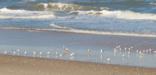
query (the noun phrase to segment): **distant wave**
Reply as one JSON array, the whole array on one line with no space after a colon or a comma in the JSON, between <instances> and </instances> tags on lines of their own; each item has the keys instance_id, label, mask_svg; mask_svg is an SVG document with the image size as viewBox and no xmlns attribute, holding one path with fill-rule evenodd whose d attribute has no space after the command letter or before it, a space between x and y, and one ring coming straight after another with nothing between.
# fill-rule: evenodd
<instances>
[{"instance_id":1,"label":"distant wave","mask_svg":"<svg viewBox=\"0 0 156 75\"><path fill-rule=\"evenodd\" d=\"M97 9L99 8L88 6L84 6L76 4L64 3L38 3L38 4L34 6L36 8L42 10L55 10L68 11L81 10L92 10Z\"/></svg>"},{"instance_id":2,"label":"distant wave","mask_svg":"<svg viewBox=\"0 0 156 75\"><path fill-rule=\"evenodd\" d=\"M114 32L100 31L86 30L77 29L71 28L70 29L68 27L63 27L58 25L56 25L54 26L58 28L46 28L48 29L40 28L25 28L11 27L0 27L0 29L4 29L17 30L24 30L33 32L48 31L54 31L61 32L74 33L85 34L100 35L107 35L120 36L124 36L139 37L143 37L152 38L156 38L156 34L150 34L136 33L121 32ZM65 29L67 28L69 29Z\"/></svg>"},{"instance_id":3,"label":"distant wave","mask_svg":"<svg viewBox=\"0 0 156 75\"><path fill-rule=\"evenodd\" d=\"M122 19L135 20L156 20L156 14L148 13L143 13L135 12L127 10L128 11L124 10L126 11L122 10L118 10L110 11L109 8L105 7L105 8L103 7L99 8L92 6L84 6L76 4L64 3L53 3L49 2L51 3L39 3L36 5L39 9L50 10L50 9L53 10L67 11L76 12L80 14L93 15L106 17L110 17ZM152 4L154 4L153 2Z\"/></svg>"},{"instance_id":4,"label":"distant wave","mask_svg":"<svg viewBox=\"0 0 156 75\"><path fill-rule=\"evenodd\" d=\"M92 15L96 16L109 17L121 19L132 20L156 20L156 14L148 13L141 13L130 11L120 11L122 10L111 11L106 8L104 8L100 10L80 10L83 9L87 9L87 7L85 8L82 6L81 6L74 4L57 3L56 3L42 3L38 4L39 6L47 8L53 8L59 10L67 10L69 9L71 14L72 11L72 13L74 12L78 15ZM35 11L23 10L19 10L21 9L16 10L5 8L1 8L0 11L0 19L7 19L12 18L19 19L17 18L24 19L43 19L56 18L56 16L54 12L52 11Z\"/></svg>"},{"instance_id":5,"label":"distant wave","mask_svg":"<svg viewBox=\"0 0 156 75\"><path fill-rule=\"evenodd\" d=\"M115 18L113 17L121 19L138 20L156 20L156 14L145 13L141 13L129 11L111 11L107 10L97 11L92 10L90 11L76 11L80 13L79 14L95 15L98 16L111 17Z\"/></svg>"},{"instance_id":6,"label":"distant wave","mask_svg":"<svg viewBox=\"0 0 156 75\"><path fill-rule=\"evenodd\" d=\"M6 8L2 8L1 10L0 8L0 19L7 19L12 18L17 19L15 18L20 19L44 19L51 18L55 18L55 16L52 12L40 11L35 11L21 10L14 10Z\"/></svg>"},{"instance_id":7,"label":"distant wave","mask_svg":"<svg viewBox=\"0 0 156 75\"><path fill-rule=\"evenodd\" d=\"M156 3L150 3L150 5L156 6Z\"/></svg>"}]
</instances>

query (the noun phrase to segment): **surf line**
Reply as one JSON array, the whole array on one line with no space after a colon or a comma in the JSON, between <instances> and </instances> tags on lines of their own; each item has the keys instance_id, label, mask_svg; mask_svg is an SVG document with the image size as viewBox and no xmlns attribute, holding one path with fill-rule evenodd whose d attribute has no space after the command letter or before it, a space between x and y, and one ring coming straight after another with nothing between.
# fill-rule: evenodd
<instances>
[{"instance_id":1,"label":"surf line","mask_svg":"<svg viewBox=\"0 0 156 75\"><path fill-rule=\"evenodd\" d=\"M107 35L120 36L124 36L137 37L141 37L152 38L156 38L156 35L155 34L151 34L139 33L135 33L121 32L106 32L98 31L84 30L69 28L71 29L41 29L37 28L39 29L35 28L25 28L11 27L0 27L0 29L7 29L11 30L9 29L16 30L23 30L35 32L36 31L52 31L63 32L74 33L85 34L100 35Z\"/></svg>"}]
</instances>

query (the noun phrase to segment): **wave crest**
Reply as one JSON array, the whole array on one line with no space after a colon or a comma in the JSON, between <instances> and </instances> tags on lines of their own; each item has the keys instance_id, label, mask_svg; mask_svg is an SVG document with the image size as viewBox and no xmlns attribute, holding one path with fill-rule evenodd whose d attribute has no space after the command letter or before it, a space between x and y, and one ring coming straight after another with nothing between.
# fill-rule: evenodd
<instances>
[{"instance_id":1,"label":"wave crest","mask_svg":"<svg viewBox=\"0 0 156 75\"><path fill-rule=\"evenodd\" d=\"M145 13L140 13L129 11L111 11L107 10L97 11L91 10L93 11L78 11L80 15L81 14L94 15L98 16L111 17L115 17L121 19L138 20L156 20L156 15L155 14Z\"/></svg>"},{"instance_id":2,"label":"wave crest","mask_svg":"<svg viewBox=\"0 0 156 75\"><path fill-rule=\"evenodd\" d=\"M1 10L0 8L0 19L7 19L11 18L18 19L44 19L51 18L55 18L55 16L52 12L40 11L34 11L20 10L14 10L6 8L2 8Z\"/></svg>"},{"instance_id":3,"label":"wave crest","mask_svg":"<svg viewBox=\"0 0 156 75\"><path fill-rule=\"evenodd\" d=\"M43 10L41 9L48 10L55 10L68 11L81 10L91 10L95 9L95 7L85 6L83 6L76 4L62 3L40 3L36 5L37 8ZM97 8L96 7L96 9L97 9Z\"/></svg>"}]
</instances>

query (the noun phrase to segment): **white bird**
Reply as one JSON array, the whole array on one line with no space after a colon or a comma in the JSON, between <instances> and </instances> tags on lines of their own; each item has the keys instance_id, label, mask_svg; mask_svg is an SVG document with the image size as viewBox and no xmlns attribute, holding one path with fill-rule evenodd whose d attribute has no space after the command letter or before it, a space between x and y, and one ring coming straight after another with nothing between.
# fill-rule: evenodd
<instances>
[{"instance_id":1,"label":"white bird","mask_svg":"<svg viewBox=\"0 0 156 75\"><path fill-rule=\"evenodd\" d=\"M122 46L119 45L117 46L116 47L116 48L120 48Z\"/></svg>"},{"instance_id":2,"label":"white bird","mask_svg":"<svg viewBox=\"0 0 156 75\"><path fill-rule=\"evenodd\" d=\"M42 55L42 52L39 52L40 55Z\"/></svg>"},{"instance_id":3,"label":"white bird","mask_svg":"<svg viewBox=\"0 0 156 75\"><path fill-rule=\"evenodd\" d=\"M16 51L13 51L14 56L16 53Z\"/></svg>"},{"instance_id":4,"label":"white bird","mask_svg":"<svg viewBox=\"0 0 156 75\"><path fill-rule=\"evenodd\" d=\"M103 53L103 49L101 49L100 53L102 54Z\"/></svg>"},{"instance_id":5,"label":"white bird","mask_svg":"<svg viewBox=\"0 0 156 75\"><path fill-rule=\"evenodd\" d=\"M128 51L128 55L132 52Z\"/></svg>"},{"instance_id":6,"label":"white bird","mask_svg":"<svg viewBox=\"0 0 156 75\"><path fill-rule=\"evenodd\" d=\"M33 55L36 55L36 53L37 52L33 51Z\"/></svg>"},{"instance_id":7,"label":"white bird","mask_svg":"<svg viewBox=\"0 0 156 75\"><path fill-rule=\"evenodd\" d=\"M89 48L87 51L87 55L90 56L91 54L91 50Z\"/></svg>"},{"instance_id":8,"label":"white bird","mask_svg":"<svg viewBox=\"0 0 156 75\"><path fill-rule=\"evenodd\" d=\"M50 53L50 51L48 51L47 54L48 56Z\"/></svg>"},{"instance_id":9,"label":"white bird","mask_svg":"<svg viewBox=\"0 0 156 75\"><path fill-rule=\"evenodd\" d=\"M70 56L74 56L75 54L73 51L70 55Z\"/></svg>"},{"instance_id":10,"label":"white bird","mask_svg":"<svg viewBox=\"0 0 156 75\"><path fill-rule=\"evenodd\" d=\"M150 47L149 52L152 53L152 49Z\"/></svg>"},{"instance_id":11,"label":"white bird","mask_svg":"<svg viewBox=\"0 0 156 75\"><path fill-rule=\"evenodd\" d=\"M142 54L141 50L140 52L139 50L139 54Z\"/></svg>"},{"instance_id":12,"label":"white bird","mask_svg":"<svg viewBox=\"0 0 156 75\"><path fill-rule=\"evenodd\" d=\"M127 51L127 48L124 48L125 52Z\"/></svg>"},{"instance_id":13,"label":"white bird","mask_svg":"<svg viewBox=\"0 0 156 75\"><path fill-rule=\"evenodd\" d=\"M27 51L24 51L25 56L27 53Z\"/></svg>"},{"instance_id":14,"label":"white bird","mask_svg":"<svg viewBox=\"0 0 156 75\"><path fill-rule=\"evenodd\" d=\"M109 62L112 60L109 58L106 59L108 63Z\"/></svg>"},{"instance_id":15,"label":"white bird","mask_svg":"<svg viewBox=\"0 0 156 75\"><path fill-rule=\"evenodd\" d=\"M17 49L17 52L21 51L19 50L21 49Z\"/></svg>"},{"instance_id":16,"label":"white bird","mask_svg":"<svg viewBox=\"0 0 156 75\"><path fill-rule=\"evenodd\" d=\"M136 53L139 53L139 50L137 48Z\"/></svg>"},{"instance_id":17,"label":"white bird","mask_svg":"<svg viewBox=\"0 0 156 75\"><path fill-rule=\"evenodd\" d=\"M71 52L68 48L64 48L63 54L66 55L71 53Z\"/></svg>"},{"instance_id":18,"label":"white bird","mask_svg":"<svg viewBox=\"0 0 156 75\"><path fill-rule=\"evenodd\" d=\"M124 55L126 54L122 54L122 57L126 56Z\"/></svg>"},{"instance_id":19,"label":"white bird","mask_svg":"<svg viewBox=\"0 0 156 75\"><path fill-rule=\"evenodd\" d=\"M58 55L61 57L64 55L60 54Z\"/></svg>"},{"instance_id":20,"label":"white bird","mask_svg":"<svg viewBox=\"0 0 156 75\"><path fill-rule=\"evenodd\" d=\"M58 55L58 52L56 50L55 54Z\"/></svg>"}]
</instances>

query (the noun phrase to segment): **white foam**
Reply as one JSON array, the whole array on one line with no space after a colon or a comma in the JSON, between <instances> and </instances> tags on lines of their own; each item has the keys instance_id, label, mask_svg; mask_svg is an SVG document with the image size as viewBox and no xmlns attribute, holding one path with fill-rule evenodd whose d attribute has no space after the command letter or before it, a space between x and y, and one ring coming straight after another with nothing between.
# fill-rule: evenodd
<instances>
[{"instance_id":1,"label":"white foam","mask_svg":"<svg viewBox=\"0 0 156 75\"><path fill-rule=\"evenodd\" d=\"M103 32L97 31L83 30L73 29L67 30L53 29L48 29L49 31L55 31L66 32L75 33L88 34L101 35L108 35L121 36L126 36L139 37L156 37L156 35L154 34L145 34L137 33L133 33L119 32ZM40 30L45 30L43 29L39 29ZM38 29L37 29L37 30L38 30ZM46 30L47 30L47 29L46 29Z\"/></svg>"},{"instance_id":2,"label":"white foam","mask_svg":"<svg viewBox=\"0 0 156 75\"><path fill-rule=\"evenodd\" d=\"M88 7L86 6L81 6L76 4L64 3L41 3L37 4L37 7L45 9L49 9L58 10L62 10L60 11L65 10L77 10L86 9Z\"/></svg>"},{"instance_id":3,"label":"white foam","mask_svg":"<svg viewBox=\"0 0 156 75\"><path fill-rule=\"evenodd\" d=\"M20 19L42 19L55 18L55 16L52 12L44 11L34 11L20 10L15 10L6 8L2 8L1 10L0 8L0 19L7 19L12 18L17 19L15 18Z\"/></svg>"},{"instance_id":4,"label":"white foam","mask_svg":"<svg viewBox=\"0 0 156 75\"><path fill-rule=\"evenodd\" d=\"M150 5L156 6L156 3L150 3Z\"/></svg>"},{"instance_id":5,"label":"white foam","mask_svg":"<svg viewBox=\"0 0 156 75\"><path fill-rule=\"evenodd\" d=\"M69 27L61 26L57 25L52 23L53 24L48 25L51 27L58 29L71 29Z\"/></svg>"},{"instance_id":6,"label":"white foam","mask_svg":"<svg viewBox=\"0 0 156 75\"><path fill-rule=\"evenodd\" d=\"M23 28L9 27L0 27L0 29L8 29L23 30L27 30L27 31L31 30L36 32L37 30L37 32L40 31L55 31L60 32L75 33L85 34L100 35L107 35L120 36L124 36L139 37L154 38L156 38L156 34L150 34L136 33L121 32L112 32L98 31L84 30L76 29L72 28L74 29L37 29L33 28L35 29L31 28L32 29L28 28Z\"/></svg>"},{"instance_id":7,"label":"white foam","mask_svg":"<svg viewBox=\"0 0 156 75\"><path fill-rule=\"evenodd\" d=\"M156 14L145 13L141 13L129 11L111 11L107 10L97 11L92 10L90 11L79 11L78 10L79 14L83 14L94 15L107 17L111 17L115 18L113 17L121 19L136 20L156 20Z\"/></svg>"}]
</instances>

